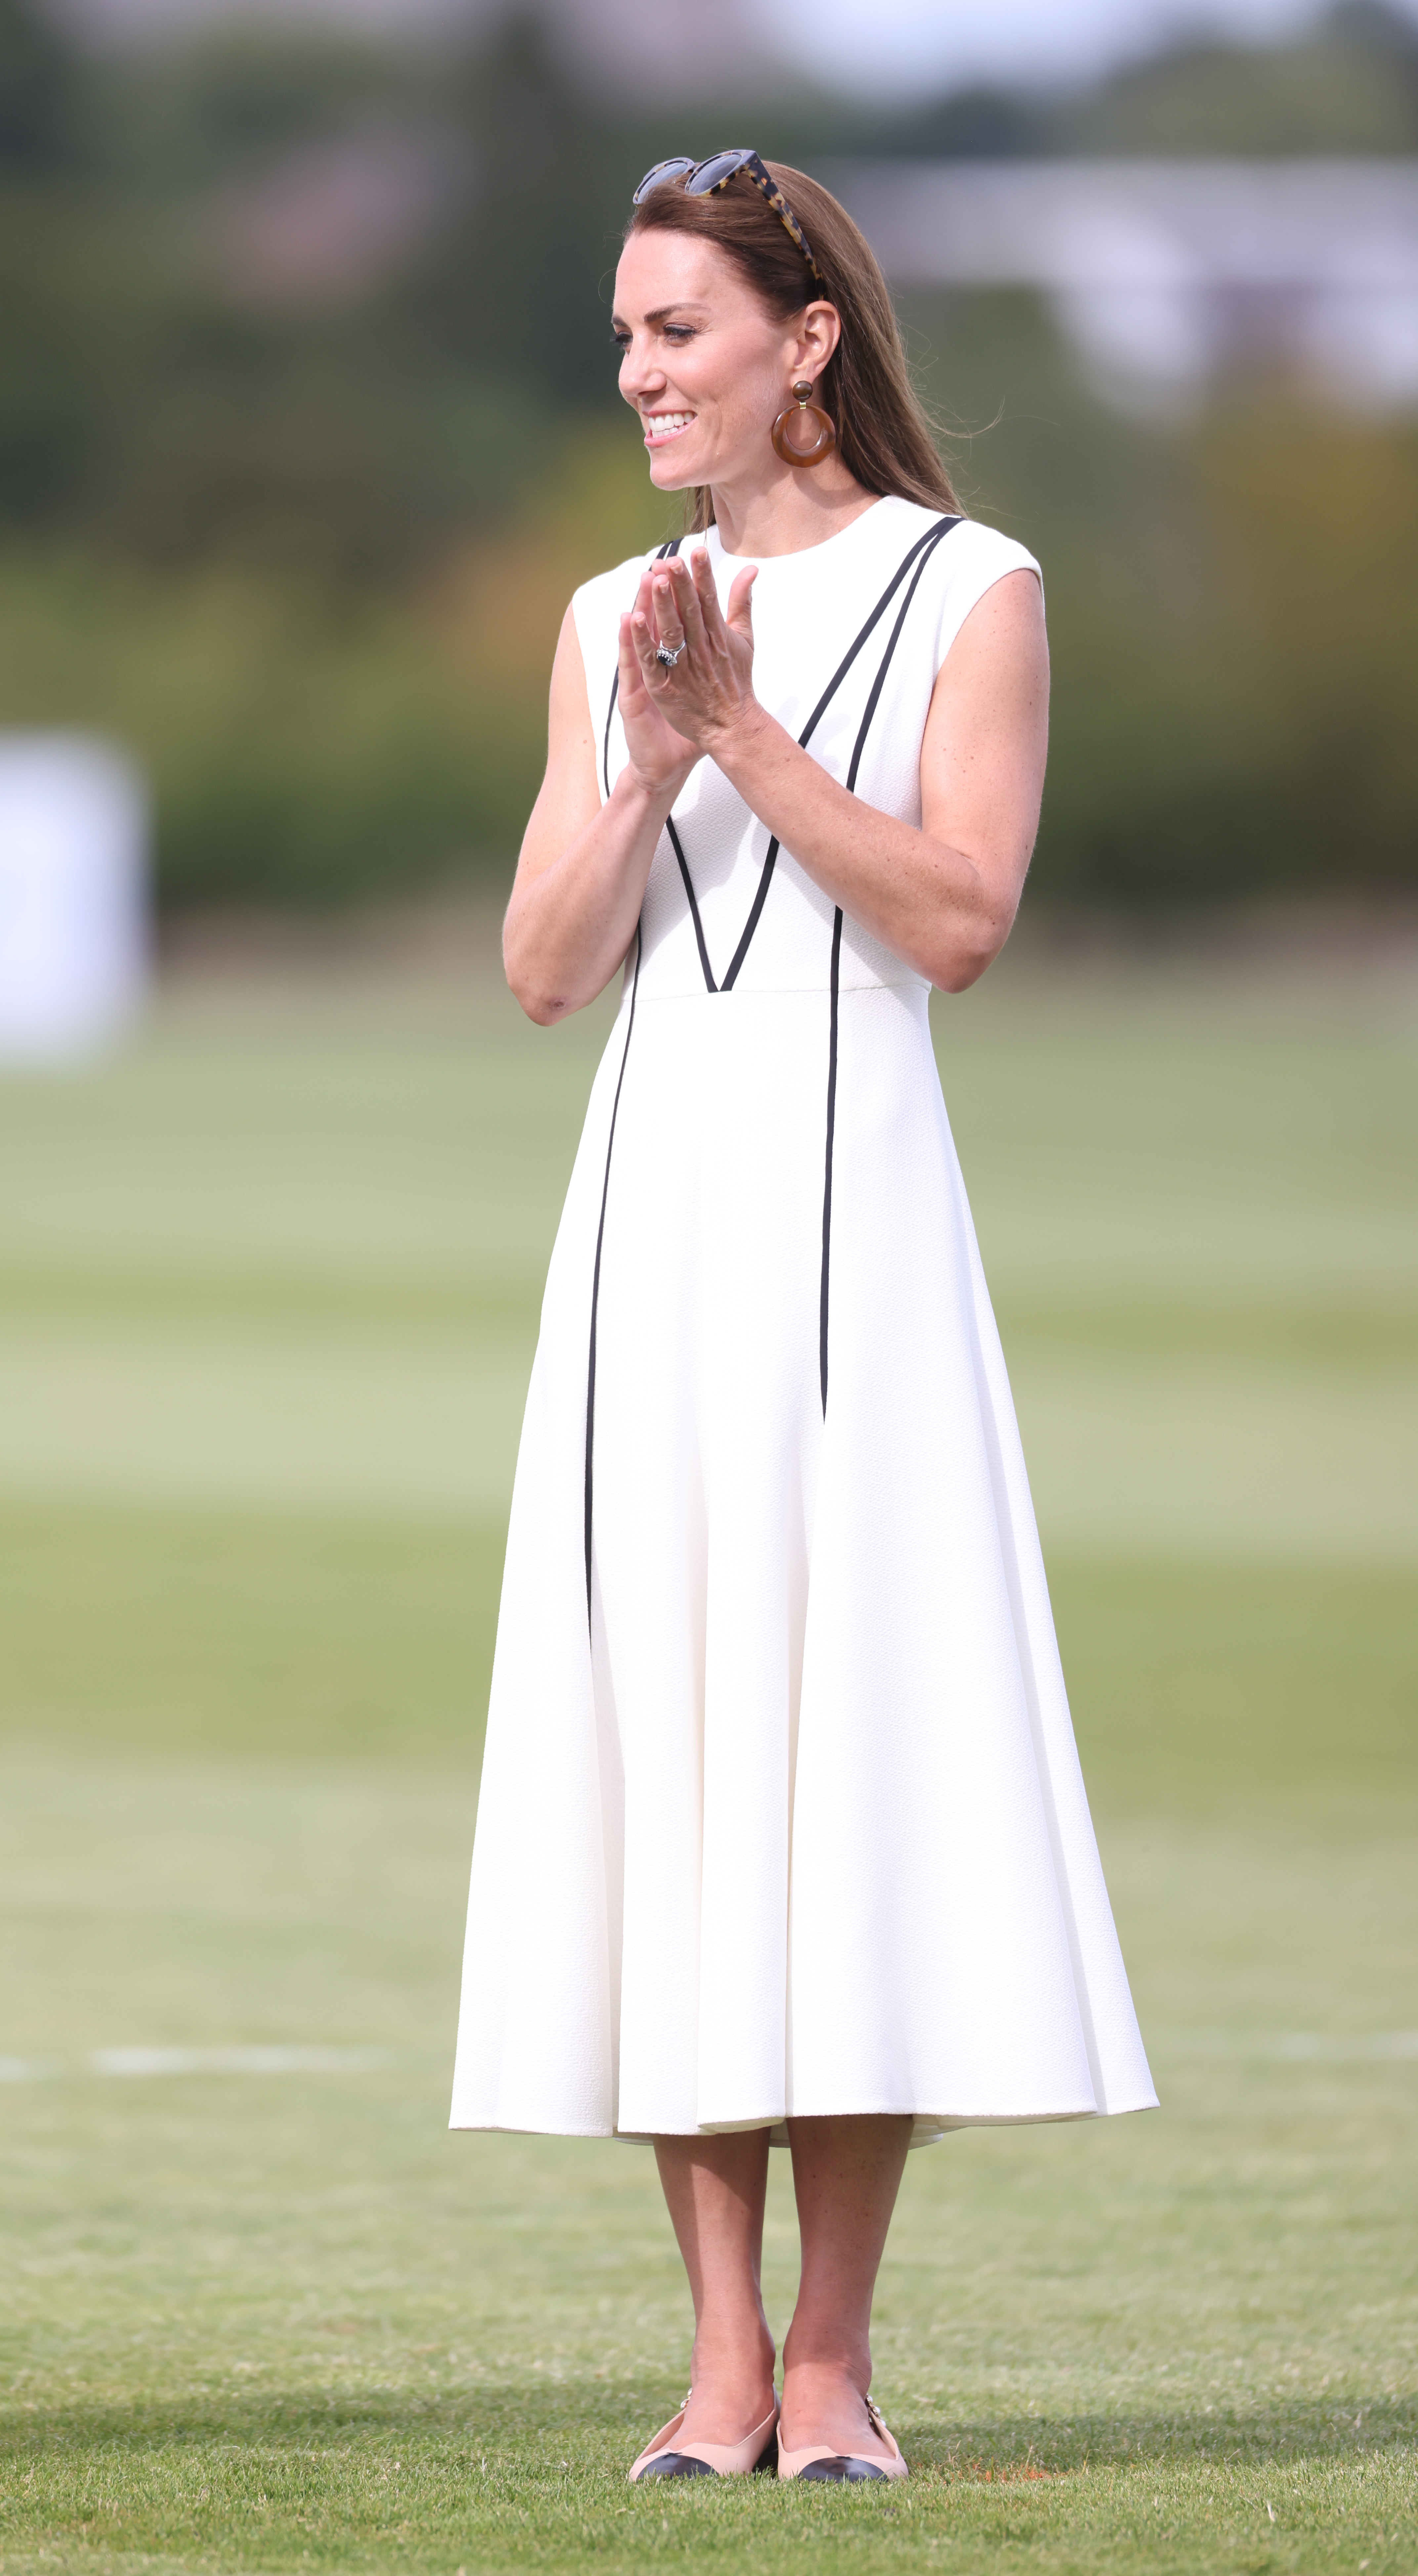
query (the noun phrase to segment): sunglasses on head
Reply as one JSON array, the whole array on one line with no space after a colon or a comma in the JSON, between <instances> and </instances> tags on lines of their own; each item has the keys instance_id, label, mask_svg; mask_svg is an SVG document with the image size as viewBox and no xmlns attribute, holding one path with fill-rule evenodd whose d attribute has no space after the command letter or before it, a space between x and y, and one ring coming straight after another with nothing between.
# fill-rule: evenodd
<instances>
[{"instance_id":1,"label":"sunglasses on head","mask_svg":"<svg viewBox=\"0 0 1418 2576\"><path fill-rule=\"evenodd\" d=\"M638 207L655 188L666 182L684 178L684 194L691 197L705 196L723 189L733 177L742 172L761 191L780 219L820 287L823 282L809 244L795 214L761 157L751 148L731 148L698 163L685 156L671 157L656 164L646 173L634 191L632 203Z\"/></svg>"}]
</instances>

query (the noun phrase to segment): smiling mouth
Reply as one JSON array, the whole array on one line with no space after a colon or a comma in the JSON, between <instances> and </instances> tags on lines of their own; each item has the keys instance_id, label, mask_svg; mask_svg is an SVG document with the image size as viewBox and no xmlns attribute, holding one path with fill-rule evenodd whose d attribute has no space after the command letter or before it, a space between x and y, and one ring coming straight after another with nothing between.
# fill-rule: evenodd
<instances>
[{"instance_id":1,"label":"smiling mouth","mask_svg":"<svg viewBox=\"0 0 1418 2576\"><path fill-rule=\"evenodd\" d=\"M683 433L693 422L695 415L688 411L665 411L658 413L643 415L645 444L658 445Z\"/></svg>"}]
</instances>

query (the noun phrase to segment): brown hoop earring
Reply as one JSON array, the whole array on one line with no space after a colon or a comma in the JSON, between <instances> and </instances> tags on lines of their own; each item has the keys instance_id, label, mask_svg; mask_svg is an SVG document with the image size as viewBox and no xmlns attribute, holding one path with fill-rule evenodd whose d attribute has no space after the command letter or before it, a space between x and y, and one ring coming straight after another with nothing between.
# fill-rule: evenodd
<instances>
[{"instance_id":1,"label":"brown hoop earring","mask_svg":"<svg viewBox=\"0 0 1418 2576\"><path fill-rule=\"evenodd\" d=\"M797 408L789 407L779 414L772 425L771 440L775 452L784 463L801 468L816 466L833 453L837 444L835 427L829 415L808 399L814 389L811 381L803 380L792 385ZM811 444L803 443L792 436L792 430L800 422L805 429L809 421L814 425Z\"/></svg>"}]
</instances>

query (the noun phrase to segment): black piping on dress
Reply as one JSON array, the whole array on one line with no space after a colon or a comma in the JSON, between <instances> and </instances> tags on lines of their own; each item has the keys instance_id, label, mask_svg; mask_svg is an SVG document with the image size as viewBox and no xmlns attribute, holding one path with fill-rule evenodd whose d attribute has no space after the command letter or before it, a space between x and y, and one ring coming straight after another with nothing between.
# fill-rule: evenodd
<instances>
[{"instance_id":1,"label":"black piping on dress","mask_svg":"<svg viewBox=\"0 0 1418 2576\"><path fill-rule=\"evenodd\" d=\"M594 1259L590 1312L584 1470L584 1536L588 1623L591 1615L592 1583L593 1482L597 1334L600 1274L611 1166L617 1116L633 1032L643 941L641 926L637 923L634 967L626 1038L612 1108ZM611 688L603 740L603 774L607 798L610 793L609 766L609 738L618 692L618 666ZM671 540L659 550L658 561L678 552L679 540Z\"/></svg>"},{"instance_id":2,"label":"black piping on dress","mask_svg":"<svg viewBox=\"0 0 1418 2576\"><path fill-rule=\"evenodd\" d=\"M825 1417L827 1401L829 1357L830 1251L839 1034L840 960L844 914L839 906L834 913L829 986L829 1035L825 1138L825 1161L819 1318L820 1393ZM853 793L868 734L905 621L930 556L960 520L953 515L937 522L907 557L870 623L874 625L915 556L915 571L888 642L859 727L845 784Z\"/></svg>"},{"instance_id":3,"label":"black piping on dress","mask_svg":"<svg viewBox=\"0 0 1418 2576\"><path fill-rule=\"evenodd\" d=\"M889 639L858 730L846 784L853 793L868 731L879 702L888 668L925 567L936 546L960 520L950 515L939 520L910 548L836 670L797 739L805 749L827 709L908 575L915 571ZM625 1044L612 1107L593 1269L590 1315L585 1450L585 1565L589 1624L591 1615L593 1568L594 1440L599 1293L612 1158L620 1099L630 1051L643 946L643 927L637 926L635 963ZM824 1413L827 1399L831 1213L837 1070L840 962L843 914L839 907L834 914L830 980L829 1048L822 1253L819 1320L821 1389ZM671 816L666 827L685 888L707 993L732 990L764 909L780 845L777 834L771 837L748 920L721 986L715 984L692 877L677 828ZM603 780L609 797L609 739L618 693L618 668L611 687L603 738ZM681 539L662 546L656 560L678 553Z\"/></svg>"},{"instance_id":4,"label":"black piping on dress","mask_svg":"<svg viewBox=\"0 0 1418 2576\"><path fill-rule=\"evenodd\" d=\"M590 1621L592 1588L593 1479L597 1336L600 1275L613 1147L620 1100L633 1033L643 937L637 925L635 962L625 1043L612 1107L593 1269L590 1316L585 1444L584 1500L585 1562L588 1615Z\"/></svg>"},{"instance_id":5,"label":"black piping on dress","mask_svg":"<svg viewBox=\"0 0 1418 2576\"><path fill-rule=\"evenodd\" d=\"M914 564L918 567L906 605L913 596L928 552L959 521L953 517L937 522L908 551L820 697L798 738L799 747L806 748L831 702ZM707 992L733 989L765 906L780 845L777 834L770 838L755 895L741 938L720 986L714 981L691 874L675 822L671 815L666 826L678 863L689 904ZM855 779L868 724L879 697L886 665L884 660L858 737L849 787ZM899 618L885 657L888 662L903 620ZM611 693L611 710L616 702L618 674ZM606 731L607 754L611 719L608 711Z\"/></svg>"}]
</instances>

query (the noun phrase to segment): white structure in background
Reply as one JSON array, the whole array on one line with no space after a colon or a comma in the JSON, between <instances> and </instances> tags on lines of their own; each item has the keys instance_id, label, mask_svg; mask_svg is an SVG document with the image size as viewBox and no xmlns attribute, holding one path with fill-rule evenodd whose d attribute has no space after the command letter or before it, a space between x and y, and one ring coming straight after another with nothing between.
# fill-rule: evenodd
<instances>
[{"instance_id":1,"label":"white structure in background","mask_svg":"<svg viewBox=\"0 0 1418 2576\"><path fill-rule=\"evenodd\" d=\"M1042 291L1102 393L1127 407L1174 408L1199 398L1211 379L1235 363L1279 363L1308 375L1339 400L1375 411L1418 408L1418 161L1069 161L839 164L830 176L896 283L963 288L1026 286Z\"/></svg>"},{"instance_id":2,"label":"white structure in background","mask_svg":"<svg viewBox=\"0 0 1418 2576\"><path fill-rule=\"evenodd\" d=\"M140 1005L147 974L147 806L140 780L129 762L102 743L60 734L0 735L0 1061L53 1061L85 1053L118 1033Z\"/></svg>"}]
</instances>

